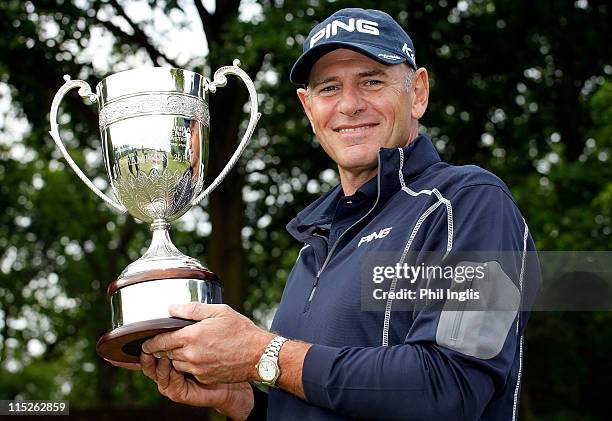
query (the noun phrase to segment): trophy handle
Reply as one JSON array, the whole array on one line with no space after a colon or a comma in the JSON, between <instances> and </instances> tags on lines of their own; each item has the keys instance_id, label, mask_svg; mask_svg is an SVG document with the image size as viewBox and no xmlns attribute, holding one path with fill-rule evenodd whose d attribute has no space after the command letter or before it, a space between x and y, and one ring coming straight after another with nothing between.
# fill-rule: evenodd
<instances>
[{"instance_id":1,"label":"trophy handle","mask_svg":"<svg viewBox=\"0 0 612 421\"><path fill-rule=\"evenodd\" d=\"M92 102L96 102L98 99L96 94L92 93L90 85L86 82L82 80L76 80L72 81L68 75L64 76L65 83L58 91L55 95L52 103L49 117L51 129L49 132L63 156L73 170L85 184L90 189L110 206L114 209L122 213L126 213L127 209L120 204L114 201L96 187L86 175L82 171L72 158L66 149L59 133L57 119L57 115L60 103L67 92L72 89L78 87L78 94L83 98L88 97Z\"/></svg>"},{"instance_id":2,"label":"trophy handle","mask_svg":"<svg viewBox=\"0 0 612 421\"><path fill-rule=\"evenodd\" d=\"M208 84L208 88L211 93L215 93L217 87L224 87L227 83L226 74L233 74L239 77L245 84L248 90L250 99L250 119L246 130L237 148L223 169L215 179L204 191L190 202L193 207L210 194L222 181L237 162L244 151L254 131L256 125L261 115L258 111L257 93L254 85L251 79L246 72L239 68L240 61L235 59L232 66L225 66L218 69L214 74L213 81Z\"/></svg>"}]
</instances>

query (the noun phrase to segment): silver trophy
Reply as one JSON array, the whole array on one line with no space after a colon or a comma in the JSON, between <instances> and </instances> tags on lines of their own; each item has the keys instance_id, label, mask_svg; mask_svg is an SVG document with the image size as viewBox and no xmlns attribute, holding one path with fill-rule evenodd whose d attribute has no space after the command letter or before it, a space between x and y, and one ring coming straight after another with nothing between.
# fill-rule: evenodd
<instances>
[{"instance_id":1,"label":"silver trophy","mask_svg":"<svg viewBox=\"0 0 612 421\"><path fill-rule=\"evenodd\" d=\"M94 94L86 81L65 78L66 82L55 95L50 112L51 135L65 159L84 183L113 209L150 224L153 234L150 246L141 258L130 264L108 288L111 310L112 330L101 337L96 346L99 356L115 361L138 362L142 342L159 333L183 327L194 322L170 317L167 311L169 304L194 302L221 303L221 280L197 260L182 253L170 242L169 231L170 223L179 218L213 191L237 162L252 135L259 118L257 96L253 82L234 59L233 65L220 68L215 72L212 82L196 72L170 68L150 68L130 70L108 76L99 83ZM99 125L102 143L102 153L110 184L118 201L113 200L97 188L72 159L61 140L57 120L58 108L65 94L73 88L79 88L78 95L99 104ZM227 74L237 75L246 85L250 98L250 119L246 131L233 155L216 179L202 192L209 154L209 121L208 94L227 84Z\"/></svg>"}]
</instances>

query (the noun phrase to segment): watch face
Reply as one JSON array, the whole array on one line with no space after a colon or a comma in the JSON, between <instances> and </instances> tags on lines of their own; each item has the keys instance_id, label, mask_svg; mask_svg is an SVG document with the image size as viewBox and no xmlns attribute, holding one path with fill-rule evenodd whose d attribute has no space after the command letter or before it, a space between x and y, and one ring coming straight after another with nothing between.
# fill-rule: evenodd
<instances>
[{"instance_id":1,"label":"watch face","mask_svg":"<svg viewBox=\"0 0 612 421\"><path fill-rule=\"evenodd\" d=\"M258 367L258 371L261 378L265 381L270 382L274 380L277 373L277 365L272 360L266 359L262 359Z\"/></svg>"}]
</instances>

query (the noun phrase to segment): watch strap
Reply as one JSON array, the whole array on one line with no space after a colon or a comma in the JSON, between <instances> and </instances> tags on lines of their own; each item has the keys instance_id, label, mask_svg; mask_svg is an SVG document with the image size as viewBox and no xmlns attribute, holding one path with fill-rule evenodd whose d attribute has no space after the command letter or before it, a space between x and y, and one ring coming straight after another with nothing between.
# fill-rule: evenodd
<instances>
[{"instance_id":1,"label":"watch strap","mask_svg":"<svg viewBox=\"0 0 612 421\"><path fill-rule=\"evenodd\" d=\"M276 336L268 345L264 351L262 358L265 356L273 359L278 362L278 357L282 346L287 340L287 338L280 336Z\"/></svg>"}]
</instances>

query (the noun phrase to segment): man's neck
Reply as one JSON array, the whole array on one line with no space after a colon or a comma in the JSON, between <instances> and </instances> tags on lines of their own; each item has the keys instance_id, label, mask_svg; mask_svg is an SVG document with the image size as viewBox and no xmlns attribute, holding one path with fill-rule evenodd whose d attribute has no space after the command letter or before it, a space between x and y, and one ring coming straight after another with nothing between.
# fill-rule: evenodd
<instances>
[{"instance_id":1,"label":"man's neck","mask_svg":"<svg viewBox=\"0 0 612 421\"><path fill-rule=\"evenodd\" d=\"M365 170L358 172L350 172L339 169L340 175L340 180L343 191L345 196L351 196L363 185L371 179L376 175L378 171L378 167L374 168Z\"/></svg>"},{"instance_id":2,"label":"man's neck","mask_svg":"<svg viewBox=\"0 0 612 421\"><path fill-rule=\"evenodd\" d=\"M345 196L351 196L364 184L375 176L378 171L378 167L373 168L365 168L357 170L349 171L339 168L340 180L343 190ZM405 147L411 144L419 135L418 128L418 119L411 129L409 135L408 140L404 146Z\"/></svg>"}]
</instances>

